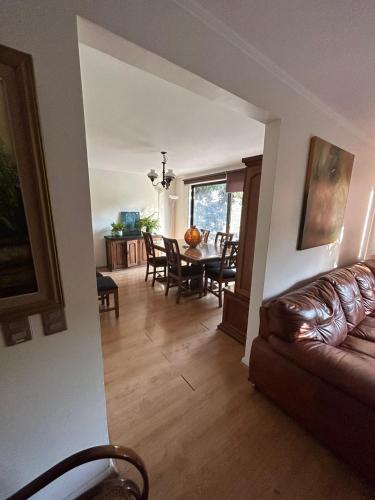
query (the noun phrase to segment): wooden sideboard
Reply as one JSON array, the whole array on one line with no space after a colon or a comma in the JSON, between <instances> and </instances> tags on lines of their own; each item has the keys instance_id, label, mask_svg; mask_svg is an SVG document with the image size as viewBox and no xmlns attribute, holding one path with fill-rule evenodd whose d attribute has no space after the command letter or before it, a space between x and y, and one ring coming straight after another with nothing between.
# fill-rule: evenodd
<instances>
[{"instance_id":1,"label":"wooden sideboard","mask_svg":"<svg viewBox=\"0 0 375 500\"><path fill-rule=\"evenodd\" d=\"M145 264L147 261L147 256L144 241L142 236L130 236L118 237L106 236L105 239L106 246L107 268L111 271L122 269Z\"/></svg>"},{"instance_id":2,"label":"wooden sideboard","mask_svg":"<svg viewBox=\"0 0 375 500\"><path fill-rule=\"evenodd\" d=\"M240 230L239 247L239 252L237 264L237 271L234 292L224 289L224 298L222 322L218 326L218 328L235 338L244 345L246 341L249 305L254 254L260 184L261 177L262 155L253 157L243 158L242 162L246 165Z\"/></svg>"}]
</instances>

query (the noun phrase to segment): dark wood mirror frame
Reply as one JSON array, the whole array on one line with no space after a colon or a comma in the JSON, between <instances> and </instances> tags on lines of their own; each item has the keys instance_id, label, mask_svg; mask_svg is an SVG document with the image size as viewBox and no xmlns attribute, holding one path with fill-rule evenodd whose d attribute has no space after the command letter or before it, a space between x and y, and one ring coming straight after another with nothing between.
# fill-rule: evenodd
<instances>
[{"instance_id":1,"label":"dark wood mirror frame","mask_svg":"<svg viewBox=\"0 0 375 500\"><path fill-rule=\"evenodd\" d=\"M26 316L62 307L64 302L53 225L38 113L32 58L28 54L0 45L0 81L4 98L5 113L8 121L11 139L11 144L15 158L25 214L29 240L37 287L35 292L0 297L0 320L8 320L20 315Z\"/></svg>"}]
</instances>

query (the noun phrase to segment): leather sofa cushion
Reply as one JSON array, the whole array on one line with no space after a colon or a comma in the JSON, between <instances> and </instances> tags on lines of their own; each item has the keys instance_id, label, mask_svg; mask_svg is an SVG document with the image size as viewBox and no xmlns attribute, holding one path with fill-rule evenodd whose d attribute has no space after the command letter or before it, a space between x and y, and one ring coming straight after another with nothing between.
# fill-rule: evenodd
<instances>
[{"instance_id":1,"label":"leather sofa cushion","mask_svg":"<svg viewBox=\"0 0 375 500\"><path fill-rule=\"evenodd\" d=\"M361 293L366 315L370 314L374 311L375 307L375 279L374 275L368 267L362 263L358 263L348 268L348 270L352 273L356 280Z\"/></svg>"},{"instance_id":2,"label":"leather sofa cushion","mask_svg":"<svg viewBox=\"0 0 375 500\"><path fill-rule=\"evenodd\" d=\"M348 335L344 342L340 345L340 349L344 349L345 350L359 353L364 355L369 356L375 360L375 343L366 340L361 338L355 337L351 335ZM373 376L375 377L375 372Z\"/></svg>"},{"instance_id":3,"label":"leather sofa cushion","mask_svg":"<svg viewBox=\"0 0 375 500\"><path fill-rule=\"evenodd\" d=\"M272 335L268 340L273 349L283 356L302 368L336 387L365 404L375 409L375 360L371 357L347 348L335 347L319 342L308 341L295 343L288 343Z\"/></svg>"},{"instance_id":4,"label":"leather sofa cushion","mask_svg":"<svg viewBox=\"0 0 375 500\"><path fill-rule=\"evenodd\" d=\"M331 284L326 281L319 280L315 283L276 299L269 304L267 312L270 333L290 342L309 340L319 341L333 346L341 344L347 336L347 322L337 294Z\"/></svg>"},{"instance_id":5,"label":"leather sofa cushion","mask_svg":"<svg viewBox=\"0 0 375 500\"><path fill-rule=\"evenodd\" d=\"M375 256L372 257L362 262L362 264L369 268L373 275L375 276ZM375 316L375 310L370 313L371 316Z\"/></svg>"},{"instance_id":6,"label":"leather sofa cushion","mask_svg":"<svg viewBox=\"0 0 375 500\"><path fill-rule=\"evenodd\" d=\"M359 323L364 319L366 313L362 295L356 279L353 273L351 273L348 269L342 268L329 273L321 278L321 279L329 282L333 287L339 297L348 325L348 333Z\"/></svg>"},{"instance_id":7,"label":"leather sofa cushion","mask_svg":"<svg viewBox=\"0 0 375 500\"><path fill-rule=\"evenodd\" d=\"M375 277L375 256L373 256L361 262L361 264L362 264L369 268Z\"/></svg>"},{"instance_id":8,"label":"leather sofa cushion","mask_svg":"<svg viewBox=\"0 0 375 500\"><path fill-rule=\"evenodd\" d=\"M361 323L350 332L350 335L373 342L375 342L375 317L371 316L367 316Z\"/></svg>"}]
</instances>

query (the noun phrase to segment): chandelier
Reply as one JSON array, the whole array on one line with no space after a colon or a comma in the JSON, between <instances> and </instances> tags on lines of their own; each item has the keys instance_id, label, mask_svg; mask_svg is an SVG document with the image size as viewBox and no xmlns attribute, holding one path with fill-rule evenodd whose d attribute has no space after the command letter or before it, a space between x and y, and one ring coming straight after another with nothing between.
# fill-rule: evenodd
<instances>
[{"instance_id":1,"label":"chandelier","mask_svg":"<svg viewBox=\"0 0 375 500\"><path fill-rule=\"evenodd\" d=\"M151 169L148 173L147 175L148 177L151 181L153 186L155 186L155 187L159 185L163 188L167 190L169 187L171 183L175 178L176 177L172 169L167 169L169 170L165 171L165 167L167 162L167 152L161 152L163 158L162 163L163 167L162 168L162 180L158 182L155 182L158 177L158 175L155 169Z\"/></svg>"}]
</instances>

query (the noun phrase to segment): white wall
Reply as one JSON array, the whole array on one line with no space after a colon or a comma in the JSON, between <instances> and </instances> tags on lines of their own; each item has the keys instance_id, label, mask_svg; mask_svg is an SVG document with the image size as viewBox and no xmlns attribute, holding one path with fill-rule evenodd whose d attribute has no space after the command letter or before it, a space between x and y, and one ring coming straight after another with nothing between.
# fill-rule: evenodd
<instances>
[{"instance_id":1,"label":"white wall","mask_svg":"<svg viewBox=\"0 0 375 500\"><path fill-rule=\"evenodd\" d=\"M176 217L175 232L176 238L183 239L184 234L190 223L189 218L189 208L190 198L189 200L190 187L189 185L185 185L182 178L178 178L176 184L176 195L178 196L178 200L176 202Z\"/></svg>"},{"instance_id":2,"label":"white wall","mask_svg":"<svg viewBox=\"0 0 375 500\"><path fill-rule=\"evenodd\" d=\"M261 108L272 111L282 121L274 140L265 143L264 164L269 171L263 177L261 189L261 210L257 225L263 237L256 250L255 267L265 262L265 283L253 283L257 288L251 307L246 358L250 351L250 340L257 334L257 310L261 296L269 296L304 278L332 267L338 259L339 264L355 260L358 255L369 194L375 180L373 149L335 114L277 71L213 19L195 17L168 0L122 0L62 2L58 0L3 0L1 4L0 42L31 53L34 59L43 135L67 309L69 332L42 338L39 325L35 322L36 340L16 347L0 349L1 385L1 496L5 496L70 452L107 439L95 291L88 181L76 32L76 13L174 62ZM333 249L326 246L302 252L296 252L296 245L310 135L318 135L351 152L356 156L345 221L345 234L342 244ZM59 483L58 492L45 498L61 498L74 488L74 478ZM74 476L77 481L86 481L94 471L92 467ZM272 210L266 210L267 195L274 190Z\"/></svg>"},{"instance_id":3,"label":"white wall","mask_svg":"<svg viewBox=\"0 0 375 500\"><path fill-rule=\"evenodd\" d=\"M94 240L94 249L96 265L97 267L106 265L106 257L104 236L110 234L111 230L110 223L119 221L119 212L124 211L138 211L149 215L153 213L157 216L158 208L158 195L145 174L131 173L97 169L89 169L91 201L92 221ZM161 227L160 231L164 234L165 228L165 215L163 194L160 195L160 215Z\"/></svg>"},{"instance_id":4,"label":"white wall","mask_svg":"<svg viewBox=\"0 0 375 500\"><path fill-rule=\"evenodd\" d=\"M89 186L86 153L76 27L75 18L60 17L58 3L51 10L35 3L15 2L0 3L0 43L25 51L33 55L47 170L66 308L68 330L48 337L43 335L39 316L32 316L33 340L13 347L5 347L0 336L0 499L6 497L65 457L87 447L108 443L108 439L98 312L97 304L90 210ZM68 473L39 496L48 499L62 499L105 471L109 463L100 461Z\"/></svg>"}]
</instances>

